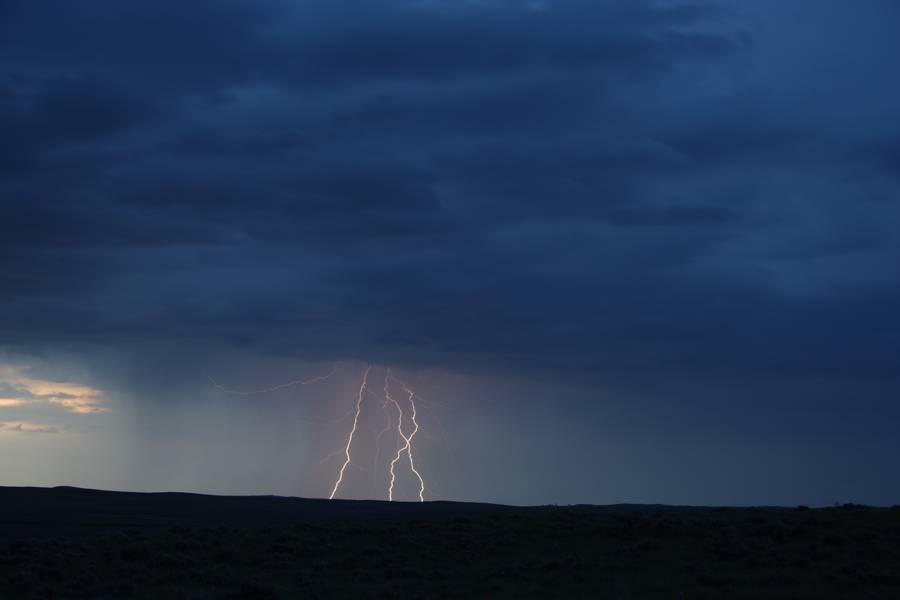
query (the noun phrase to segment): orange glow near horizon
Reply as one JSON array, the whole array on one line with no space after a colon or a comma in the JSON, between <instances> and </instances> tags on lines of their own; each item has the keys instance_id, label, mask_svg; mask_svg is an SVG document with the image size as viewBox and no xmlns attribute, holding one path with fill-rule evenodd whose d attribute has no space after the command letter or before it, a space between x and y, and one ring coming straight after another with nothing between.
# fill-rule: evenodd
<instances>
[{"instance_id":1,"label":"orange glow near horizon","mask_svg":"<svg viewBox=\"0 0 900 600\"><path fill-rule=\"evenodd\" d=\"M10 407L33 403L42 402L62 407L73 413L82 414L95 414L109 411L101 404L105 394L102 390L78 383L50 381L29 376L25 374L29 367L20 365L0 365L0 380L9 384L17 391L22 393L23 398L6 398L0 399L0 407Z\"/></svg>"},{"instance_id":2,"label":"orange glow near horizon","mask_svg":"<svg viewBox=\"0 0 900 600\"><path fill-rule=\"evenodd\" d=\"M16 421L0 421L0 433L7 432L42 434L56 434L61 432L60 428L52 425L37 423L25 420L18 420Z\"/></svg>"}]
</instances>

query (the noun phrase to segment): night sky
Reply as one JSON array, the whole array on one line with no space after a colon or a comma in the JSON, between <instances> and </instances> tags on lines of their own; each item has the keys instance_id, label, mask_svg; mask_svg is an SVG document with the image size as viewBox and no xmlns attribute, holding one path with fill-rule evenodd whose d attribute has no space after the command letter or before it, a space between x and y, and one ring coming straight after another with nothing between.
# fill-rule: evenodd
<instances>
[{"instance_id":1,"label":"night sky","mask_svg":"<svg viewBox=\"0 0 900 600\"><path fill-rule=\"evenodd\" d=\"M382 390L387 366L421 398L415 452L431 498L512 503L891 504L900 501L900 8L895 0L612 1L590 0L89 0L2 0L0 4L0 484L327 497L338 470L363 372L373 364L342 498L384 498L386 471L375 459L374 439L386 422ZM245 392L332 372L330 379L253 395L227 394L211 383ZM416 487L406 471L399 476L400 499L414 500Z\"/></svg>"}]
</instances>

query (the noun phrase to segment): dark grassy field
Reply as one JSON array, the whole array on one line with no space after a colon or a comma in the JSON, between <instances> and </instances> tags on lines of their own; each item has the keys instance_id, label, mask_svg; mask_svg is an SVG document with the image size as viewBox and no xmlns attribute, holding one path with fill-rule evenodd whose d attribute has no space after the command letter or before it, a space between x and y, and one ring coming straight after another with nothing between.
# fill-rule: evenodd
<instances>
[{"instance_id":1,"label":"dark grassy field","mask_svg":"<svg viewBox=\"0 0 900 600\"><path fill-rule=\"evenodd\" d=\"M181 494L131 494L72 489L0 488L0 598L501 598L747 598L900 598L900 508L878 509L855 506L815 509L695 508L633 505L516 508L492 505L442 502L421 504L311 500L271 497L222 497Z\"/></svg>"}]
</instances>

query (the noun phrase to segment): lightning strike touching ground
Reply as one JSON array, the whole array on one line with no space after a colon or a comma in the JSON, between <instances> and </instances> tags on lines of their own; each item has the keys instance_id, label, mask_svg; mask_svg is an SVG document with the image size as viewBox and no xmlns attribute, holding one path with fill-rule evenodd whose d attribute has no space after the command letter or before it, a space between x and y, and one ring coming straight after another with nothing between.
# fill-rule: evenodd
<instances>
[{"instance_id":1,"label":"lightning strike touching ground","mask_svg":"<svg viewBox=\"0 0 900 600\"><path fill-rule=\"evenodd\" d=\"M415 394L414 391L404 385L404 390L408 395L408 400L411 406L411 420L414 426L414 430L407 440L407 454L409 461L411 471L415 474L419 481L420 486L418 495L420 502L424 502L424 492L425 486L423 478L416 468L414 463L412 442L419 430L419 425L416 418L417 413L416 406L414 399Z\"/></svg>"},{"instance_id":2,"label":"lightning strike touching ground","mask_svg":"<svg viewBox=\"0 0 900 600\"><path fill-rule=\"evenodd\" d=\"M368 365L366 369L359 389L355 415L352 428L349 434L344 451L345 455L345 461L340 470L329 499L333 499L343 480L344 473L351 460L351 455L350 450L354 435L358 427L358 422L361 411L361 407L366 388L368 376L372 365Z\"/></svg>"},{"instance_id":3,"label":"lightning strike touching ground","mask_svg":"<svg viewBox=\"0 0 900 600\"><path fill-rule=\"evenodd\" d=\"M377 484L377 472L382 449L382 437L391 430L393 419L391 404L397 410L397 430L396 452L389 466L388 500L393 501L396 478L396 466L406 452L411 472L419 481L418 498L420 502L424 502L424 493L428 489L420 472L416 467L413 442L420 429L417 417L417 395L410 387L393 375L391 369L387 367L384 380L382 410L387 418L386 425L376 434L374 461L371 473L373 485ZM366 472L370 471L353 463L351 457L351 448L359 428L363 401L367 393L380 400L381 396L368 389L368 379L373 365L367 365L359 389L355 406L342 416L329 421L299 420L321 426L339 423L353 415L353 423L343 448L328 455L318 463L319 467L335 456L343 454L344 459L328 499L334 499L343 482L347 467L357 467ZM304 386L331 378L337 372L337 365L333 365L328 373L306 379L298 379L267 388L255 390L240 390L228 388L220 384L207 373L205 375L217 390L226 394L241 396L247 396L274 392L297 385ZM391 395L390 386L392 380L401 386L407 398L411 411L408 417L401 403ZM405 416L412 424L412 430L408 436L404 431L404 420Z\"/></svg>"},{"instance_id":4,"label":"lightning strike touching ground","mask_svg":"<svg viewBox=\"0 0 900 600\"><path fill-rule=\"evenodd\" d=\"M395 406L398 412L398 422L397 426L398 440L398 447L396 457L390 462L390 480L388 494L388 500L393 501L393 490L396 478L395 471L395 465L399 460L403 452L408 445L409 441L403 432L403 411L398 402L390 395L388 386L386 384L385 389L385 398ZM403 439L405 444L401 446L398 439Z\"/></svg>"},{"instance_id":5,"label":"lightning strike touching ground","mask_svg":"<svg viewBox=\"0 0 900 600\"><path fill-rule=\"evenodd\" d=\"M424 503L424 493L425 485L420 473L416 470L413 455L413 447L412 442L419 428L416 418L416 406L414 400L415 393L403 383L404 390L408 395L408 400L411 406L411 420L414 427L412 433L407 437L403 432L403 410L399 403L390 395L387 383L385 386L385 392L386 398L398 409L398 435L404 440L404 445L400 446L397 451L395 456L390 465L390 481L388 493L388 500L393 502L393 491L396 479L395 468L396 464L400 459L403 453L406 452L409 460L410 468L420 482L419 495L419 501ZM390 370L387 371L386 378L391 378Z\"/></svg>"},{"instance_id":6,"label":"lightning strike touching ground","mask_svg":"<svg viewBox=\"0 0 900 600\"><path fill-rule=\"evenodd\" d=\"M303 380L295 380L264 389L249 391L234 390L225 387L216 382L208 373L205 374L214 387L220 391L227 394L244 396L269 393L297 385L306 385L328 379L336 373L336 365L333 365L331 371L326 374L317 376Z\"/></svg>"},{"instance_id":7,"label":"lightning strike touching ground","mask_svg":"<svg viewBox=\"0 0 900 600\"><path fill-rule=\"evenodd\" d=\"M375 442L376 451L373 463L373 486L375 482L375 471L377 471L379 458L381 453L381 440L384 434L390 430L392 421L392 416L388 406L389 402L389 370L385 373L384 388L384 401L382 404L382 409L387 418L386 426L377 434Z\"/></svg>"}]
</instances>

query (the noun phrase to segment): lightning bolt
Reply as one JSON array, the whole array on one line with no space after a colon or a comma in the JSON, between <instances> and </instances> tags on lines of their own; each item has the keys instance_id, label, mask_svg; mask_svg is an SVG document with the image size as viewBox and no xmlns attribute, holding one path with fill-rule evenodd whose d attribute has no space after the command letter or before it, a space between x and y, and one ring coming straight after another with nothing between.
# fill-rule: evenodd
<instances>
[{"instance_id":1,"label":"lightning bolt","mask_svg":"<svg viewBox=\"0 0 900 600\"><path fill-rule=\"evenodd\" d=\"M328 379L336 373L336 365L332 365L331 371L326 374L317 376L307 379L300 379L291 381L268 388L250 391L245 391L230 389L223 386L218 383L206 372L205 375L215 388L222 392L227 394L245 396L275 392L279 390L298 385L307 385Z\"/></svg>"},{"instance_id":2,"label":"lightning bolt","mask_svg":"<svg viewBox=\"0 0 900 600\"><path fill-rule=\"evenodd\" d=\"M362 402L366 391L367 379L372 367L369 364L366 369L359 389L355 415L352 428L349 434L345 448L344 447L345 461L340 470L329 499L333 499L342 482L345 470L351 461L351 455L350 450L355 432L357 431Z\"/></svg>"},{"instance_id":3,"label":"lightning bolt","mask_svg":"<svg viewBox=\"0 0 900 600\"><path fill-rule=\"evenodd\" d=\"M377 434L375 442L376 449L373 467L373 486L375 479L375 472L377 469L381 451L381 440L385 433L386 433L390 430L392 421L392 416L389 410L388 403L389 405L389 388L389 371L387 371L385 375L384 386L384 401L382 404L382 409L387 418L386 426Z\"/></svg>"},{"instance_id":4,"label":"lightning bolt","mask_svg":"<svg viewBox=\"0 0 900 600\"><path fill-rule=\"evenodd\" d=\"M390 462L389 471L388 500L393 501L397 472L397 464L406 453L411 472L419 481L418 500L423 503L425 490L430 491L416 465L414 454L414 440L420 429L417 417L417 395L413 389L393 375L391 369L387 367L384 380L382 410L387 418L384 428L379 431L375 439L375 451L373 468L371 472L374 484L382 450L381 445L382 439L392 428L393 416L389 406L393 405L397 412L397 430L396 453ZM302 419L301 420L322 426L340 422L353 415L353 423L343 448L332 453L319 462L320 467L332 457L343 454L344 459L328 499L334 499L343 482L344 476L348 467L357 467L364 471L369 471L352 462L351 450L354 439L358 431L363 401L367 393L381 400L377 394L368 389L368 379L373 365L368 364L361 381L355 406L343 416L333 420L321 422ZM336 363L328 373L304 379L298 379L270 387L256 390L243 390L228 388L220 384L207 373L203 374L220 393L241 396L246 396L270 393L294 386L303 386L328 379L335 375L337 368ZM404 419L408 417L403 406L391 394L390 387L391 379L402 386L410 411L408 418L412 428L408 436L404 431ZM425 407L431 404L419 398Z\"/></svg>"},{"instance_id":5,"label":"lightning bolt","mask_svg":"<svg viewBox=\"0 0 900 600\"><path fill-rule=\"evenodd\" d=\"M415 474L419 481L420 486L418 495L420 502L424 502L424 492L425 486L424 481L420 473L415 467L413 453L412 441L419 429L419 425L416 419L417 411L414 399L416 393L411 389L404 385L404 390L408 395L408 400L412 408L411 419L414 426L414 430L407 440L407 454L409 461L411 471Z\"/></svg>"},{"instance_id":6,"label":"lightning bolt","mask_svg":"<svg viewBox=\"0 0 900 600\"><path fill-rule=\"evenodd\" d=\"M405 451L407 455L411 471L419 479L419 501L424 503L424 493L425 485L423 479L415 466L412 443L420 427L416 419L416 405L414 400L415 394L413 390L401 382L406 393L411 407L411 415L410 419L413 425L413 430L408 437L403 433L403 422L404 412L399 403L390 395L387 382L385 386L385 396L398 410L398 433L404 442L404 446L399 446L395 456L390 465L390 482L388 492L388 500L393 502L393 491L396 479L395 466ZM390 370L387 371L386 378L391 378Z\"/></svg>"}]
</instances>

